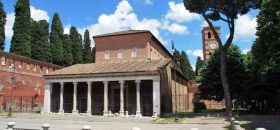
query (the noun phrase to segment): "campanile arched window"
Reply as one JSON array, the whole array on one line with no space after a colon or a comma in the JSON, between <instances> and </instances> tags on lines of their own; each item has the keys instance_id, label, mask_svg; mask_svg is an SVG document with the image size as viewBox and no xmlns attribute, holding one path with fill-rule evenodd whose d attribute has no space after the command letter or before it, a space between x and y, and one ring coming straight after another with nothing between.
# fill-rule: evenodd
<instances>
[{"instance_id":1,"label":"campanile arched window","mask_svg":"<svg viewBox=\"0 0 280 130\"><path fill-rule=\"evenodd\" d=\"M212 33L208 32L208 38L211 39L211 34Z\"/></svg>"}]
</instances>

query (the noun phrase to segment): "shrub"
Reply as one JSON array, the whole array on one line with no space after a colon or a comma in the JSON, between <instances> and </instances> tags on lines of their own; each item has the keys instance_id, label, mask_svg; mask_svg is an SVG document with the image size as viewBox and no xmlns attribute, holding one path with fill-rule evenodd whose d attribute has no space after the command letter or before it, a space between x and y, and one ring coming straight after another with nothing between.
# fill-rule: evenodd
<instances>
[{"instance_id":1,"label":"shrub","mask_svg":"<svg viewBox=\"0 0 280 130\"><path fill-rule=\"evenodd\" d=\"M197 101L193 103L194 105L194 111L195 113L202 112L206 110L206 104L205 106L204 102L201 102Z\"/></svg>"}]
</instances>

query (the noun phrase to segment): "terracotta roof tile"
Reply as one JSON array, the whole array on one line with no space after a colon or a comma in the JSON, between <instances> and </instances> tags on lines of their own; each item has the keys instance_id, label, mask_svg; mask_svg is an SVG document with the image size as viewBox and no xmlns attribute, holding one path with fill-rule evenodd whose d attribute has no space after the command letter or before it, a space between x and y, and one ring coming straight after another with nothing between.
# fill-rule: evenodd
<instances>
[{"instance_id":1,"label":"terracotta roof tile","mask_svg":"<svg viewBox=\"0 0 280 130\"><path fill-rule=\"evenodd\" d=\"M139 72L148 72L155 71L159 70L159 68L164 66L170 63L171 59L164 59L162 60L150 60L136 61L116 62L106 62L100 63L82 64L78 64L68 67L58 70L48 74L48 75L52 76L53 75L68 75L87 74L97 74L116 73L120 73Z\"/></svg>"}]
</instances>

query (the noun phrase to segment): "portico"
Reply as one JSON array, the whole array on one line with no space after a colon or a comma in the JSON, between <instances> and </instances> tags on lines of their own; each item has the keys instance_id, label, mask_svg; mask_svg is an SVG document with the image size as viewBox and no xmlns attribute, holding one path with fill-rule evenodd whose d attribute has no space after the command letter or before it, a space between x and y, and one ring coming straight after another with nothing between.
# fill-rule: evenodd
<instances>
[{"instance_id":1,"label":"portico","mask_svg":"<svg viewBox=\"0 0 280 130\"><path fill-rule=\"evenodd\" d=\"M45 114L58 113L62 115L66 113L70 113L73 115L85 114L86 115L96 115L111 116L112 114L116 114L120 116L125 116L125 112L136 117L149 116L155 116L152 114L160 115L160 78L159 74L152 73L154 74L136 75L129 75L99 76L75 77L77 76L67 77L68 76L52 78L47 78L45 86L44 110ZM72 110L70 112L69 107L72 106Z\"/></svg>"}]
</instances>

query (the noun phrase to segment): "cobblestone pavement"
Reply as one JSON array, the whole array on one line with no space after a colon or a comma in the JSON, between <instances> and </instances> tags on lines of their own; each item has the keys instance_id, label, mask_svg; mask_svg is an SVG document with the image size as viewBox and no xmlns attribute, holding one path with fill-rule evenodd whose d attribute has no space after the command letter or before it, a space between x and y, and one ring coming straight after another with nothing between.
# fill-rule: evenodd
<instances>
[{"instance_id":1,"label":"cobblestone pavement","mask_svg":"<svg viewBox=\"0 0 280 130\"><path fill-rule=\"evenodd\" d=\"M152 123L153 118L145 117L140 119L134 118L103 117L99 116L89 116L91 117L85 116L60 116L56 115L48 116L43 116L36 114L17 114L12 118L3 117L5 116L0 117L0 130L4 130L8 122L12 121L16 123L16 128L36 129L40 129L43 123L48 123L51 125L50 130L81 130L84 125L90 125L92 128L92 130L131 130L132 127L139 127L143 130L189 130L192 128L197 128L200 130L224 130L224 118L210 118L201 120L201 117L187 118L186 124L156 124Z\"/></svg>"}]
</instances>

